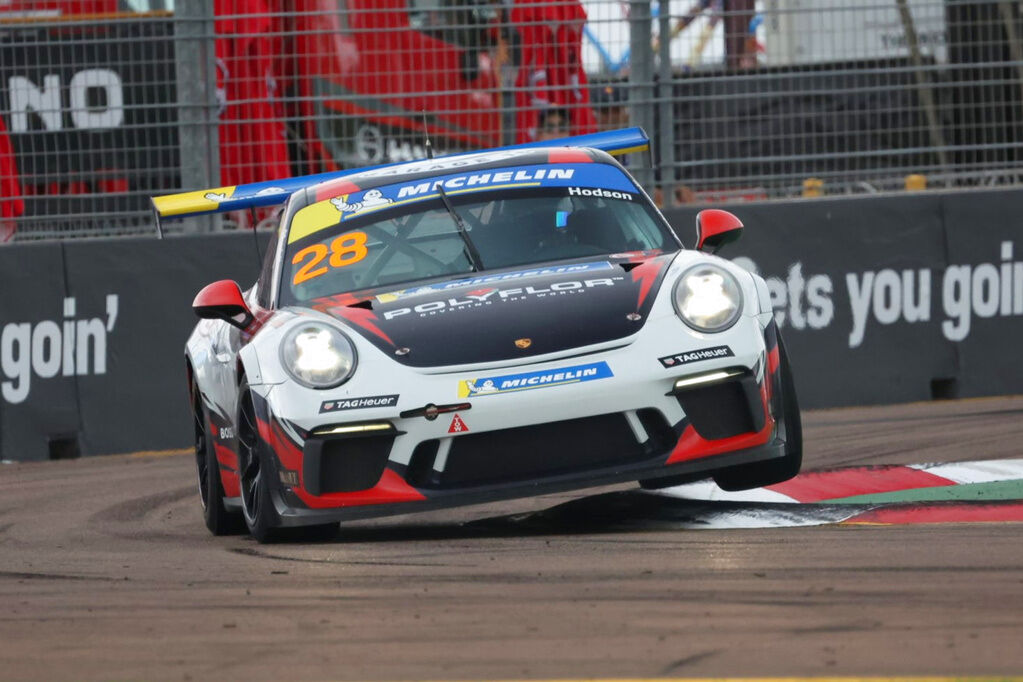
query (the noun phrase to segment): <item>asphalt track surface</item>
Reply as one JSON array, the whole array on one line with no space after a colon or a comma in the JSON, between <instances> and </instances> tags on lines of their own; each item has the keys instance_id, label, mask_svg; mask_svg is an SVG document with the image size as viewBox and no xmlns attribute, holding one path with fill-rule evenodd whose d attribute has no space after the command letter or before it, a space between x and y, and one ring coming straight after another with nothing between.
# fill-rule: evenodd
<instances>
[{"instance_id":1,"label":"asphalt track surface","mask_svg":"<svg viewBox=\"0 0 1023 682\"><path fill-rule=\"evenodd\" d=\"M353 524L329 543L261 546L245 537L212 538L201 523L191 457L181 455L123 456L0 467L0 680L185 680L478 679L836 675L1003 675L1023 673L1023 524L1001 523L892 526L828 526L747 530L680 530L634 524L627 529L599 529L587 519L564 514L527 527L494 517L550 507L587 492ZM807 468L1018 458L1023 450L1023 397L806 413Z\"/></svg>"}]
</instances>

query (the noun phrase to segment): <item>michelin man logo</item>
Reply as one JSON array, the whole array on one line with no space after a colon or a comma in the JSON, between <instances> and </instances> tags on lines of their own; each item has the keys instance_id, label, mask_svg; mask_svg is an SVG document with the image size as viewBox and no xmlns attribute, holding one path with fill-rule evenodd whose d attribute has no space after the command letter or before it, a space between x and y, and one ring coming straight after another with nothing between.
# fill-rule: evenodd
<instances>
[{"instance_id":1,"label":"michelin man logo","mask_svg":"<svg viewBox=\"0 0 1023 682\"><path fill-rule=\"evenodd\" d=\"M340 213L352 213L364 210L370 208L374 208L392 203L392 199L383 197L379 189L373 189L365 192L362 201L350 204L347 201L348 195L344 195L329 200Z\"/></svg>"},{"instance_id":2,"label":"michelin man logo","mask_svg":"<svg viewBox=\"0 0 1023 682\"><path fill-rule=\"evenodd\" d=\"M492 379L487 379L477 386L474 381L467 382L470 393L472 395L492 392L497 390L497 387Z\"/></svg>"}]
</instances>

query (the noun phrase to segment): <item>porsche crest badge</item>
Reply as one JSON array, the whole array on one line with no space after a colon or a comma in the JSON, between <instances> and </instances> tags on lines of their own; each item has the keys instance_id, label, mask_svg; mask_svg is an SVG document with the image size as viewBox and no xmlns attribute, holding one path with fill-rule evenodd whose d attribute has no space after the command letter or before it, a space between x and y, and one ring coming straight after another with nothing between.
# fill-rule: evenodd
<instances>
[{"instance_id":1,"label":"porsche crest badge","mask_svg":"<svg viewBox=\"0 0 1023 682\"><path fill-rule=\"evenodd\" d=\"M531 346L532 342L531 338L521 338L515 340L515 346L520 349L525 349Z\"/></svg>"}]
</instances>

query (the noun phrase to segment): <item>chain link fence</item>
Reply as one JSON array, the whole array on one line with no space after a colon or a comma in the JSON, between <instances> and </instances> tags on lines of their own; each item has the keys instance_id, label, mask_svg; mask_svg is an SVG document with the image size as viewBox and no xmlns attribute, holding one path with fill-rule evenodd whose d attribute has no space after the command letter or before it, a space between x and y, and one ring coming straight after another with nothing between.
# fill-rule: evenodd
<instances>
[{"instance_id":1,"label":"chain link fence","mask_svg":"<svg viewBox=\"0 0 1023 682\"><path fill-rule=\"evenodd\" d=\"M424 157L426 135L440 154L641 124L655 140L651 157L626 159L629 167L662 205L928 189L1023 184L1023 27L1020 2L961 0L674 0L670 2L587 0L74 0L0 0L0 241L152 233L149 195L229 185ZM225 222L183 224L189 230L252 226L268 217L260 213L229 216Z\"/></svg>"}]
</instances>

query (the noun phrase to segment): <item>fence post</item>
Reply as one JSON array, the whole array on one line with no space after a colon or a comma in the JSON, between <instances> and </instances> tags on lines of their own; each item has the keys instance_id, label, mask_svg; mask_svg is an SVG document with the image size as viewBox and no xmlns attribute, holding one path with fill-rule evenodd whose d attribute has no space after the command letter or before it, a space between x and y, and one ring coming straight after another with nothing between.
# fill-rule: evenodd
<instances>
[{"instance_id":1,"label":"fence post","mask_svg":"<svg viewBox=\"0 0 1023 682\"><path fill-rule=\"evenodd\" d=\"M659 27L658 103L658 115L659 121L657 133L658 137L657 144L658 153L656 163L660 173L665 208L675 206L674 189L677 179L677 171L679 161L676 157L673 108L673 79L671 59L671 23L670 0L660 0L658 17Z\"/></svg>"},{"instance_id":2,"label":"fence post","mask_svg":"<svg viewBox=\"0 0 1023 682\"><path fill-rule=\"evenodd\" d=\"M896 0L900 17L906 37L914 70L914 74L917 85L917 91L927 122L933 152L943 173L948 173L950 168L942 126L938 115L932 86L924 65L917 34L911 11L906 0Z\"/></svg>"},{"instance_id":3,"label":"fence post","mask_svg":"<svg viewBox=\"0 0 1023 682\"><path fill-rule=\"evenodd\" d=\"M220 181L218 127L218 106L216 90L215 34L213 4L207 0L178 0L175 4L175 50L177 105L178 109L181 188L187 190L218 186ZM184 222L186 231L207 232L214 230L215 215Z\"/></svg>"},{"instance_id":4,"label":"fence post","mask_svg":"<svg viewBox=\"0 0 1023 682\"><path fill-rule=\"evenodd\" d=\"M630 121L632 125L640 126L649 134L654 134L653 116L654 110L653 65L651 0L629 0L630 46L630 69L628 95ZM631 166L630 170L639 184L652 195L653 187L653 170L645 158L641 163Z\"/></svg>"}]
</instances>

